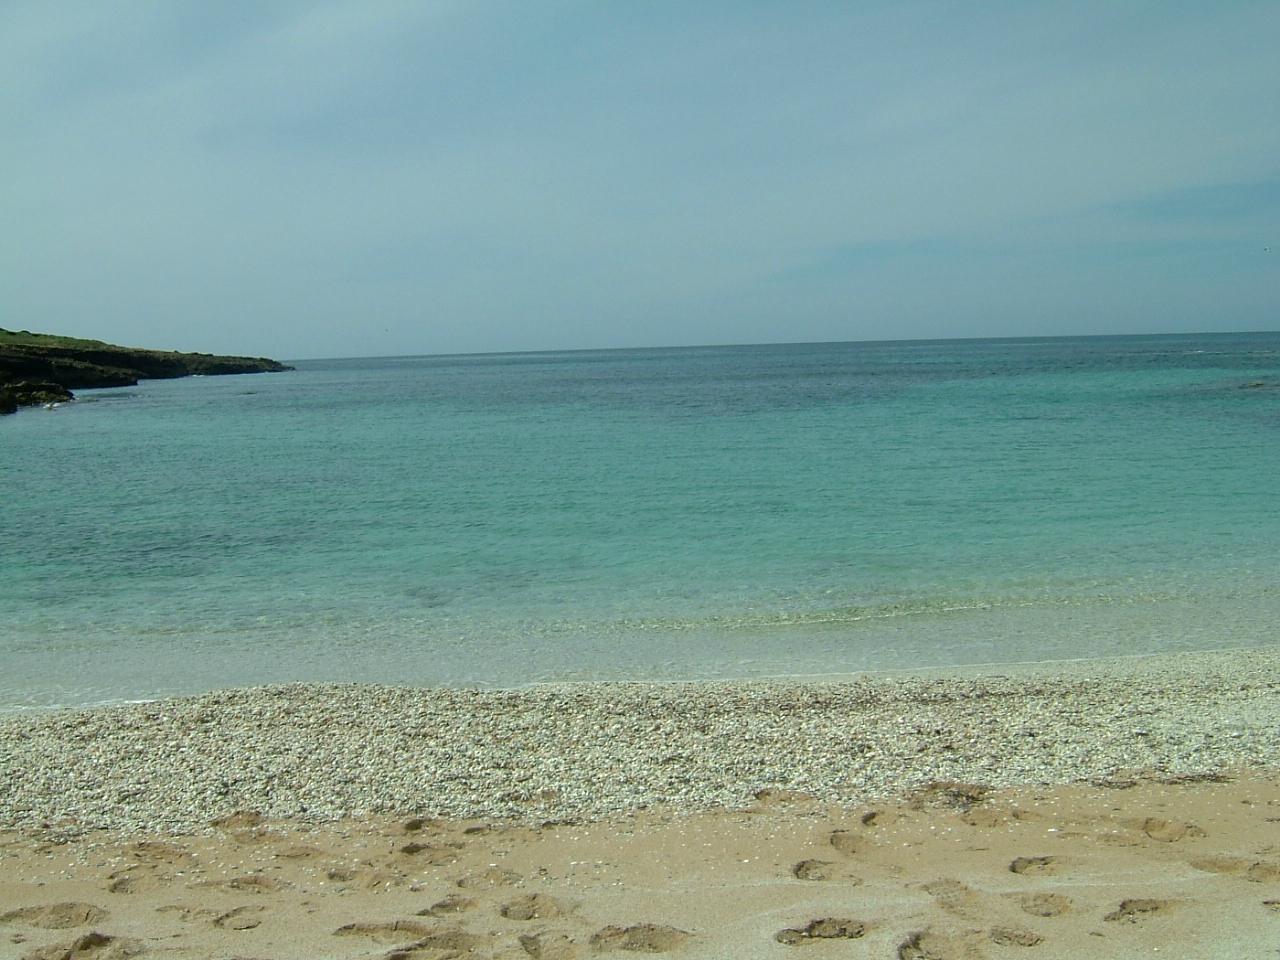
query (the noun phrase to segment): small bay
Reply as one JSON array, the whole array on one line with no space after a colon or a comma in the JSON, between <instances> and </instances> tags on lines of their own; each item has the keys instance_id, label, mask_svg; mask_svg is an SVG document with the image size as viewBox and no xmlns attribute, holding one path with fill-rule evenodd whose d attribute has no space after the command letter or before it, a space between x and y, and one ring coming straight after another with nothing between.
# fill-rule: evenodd
<instances>
[{"instance_id":1,"label":"small bay","mask_svg":"<svg viewBox=\"0 0 1280 960\"><path fill-rule=\"evenodd\" d=\"M549 680L669 680L814 674L1210 649L1272 642L1280 613L1280 333L815 344L306 361L287 373L144 382L136 387L82 392L76 404L22 412L0 422L0 472L6 493L0 530L0 710L111 702L269 682L333 680L507 687Z\"/></svg>"}]
</instances>

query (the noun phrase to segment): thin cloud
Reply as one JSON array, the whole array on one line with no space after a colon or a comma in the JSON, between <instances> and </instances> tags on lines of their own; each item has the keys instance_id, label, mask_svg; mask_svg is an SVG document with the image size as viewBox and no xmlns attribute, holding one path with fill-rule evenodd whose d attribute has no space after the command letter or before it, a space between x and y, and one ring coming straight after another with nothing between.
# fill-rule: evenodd
<instances>
[{"instance_id":1,"label":"thin cloud","mask_svg":"<svg viewBox=\"0 0 1280 960\"><path fill-rule=\"evenodd\" d=\"M1273 5L993 5L974 11L941 4L745 9L738 5L422 4L388 1L363 4L8 4L0 16L0 122L6 131L0 294L21 325L128 341L298 356L739 341L1080 332L1265 326L1274 322L1275 265L1265 260L1226 266L1225 250L1256 246L1268 227L1280 163L1280 125L1269 120L1280 73L1269 46L1280 20ZM1185 269L1198 244L1222 275ZM1131 263L1131 283L1109 261Z\"/></svg>"}]
</instances>

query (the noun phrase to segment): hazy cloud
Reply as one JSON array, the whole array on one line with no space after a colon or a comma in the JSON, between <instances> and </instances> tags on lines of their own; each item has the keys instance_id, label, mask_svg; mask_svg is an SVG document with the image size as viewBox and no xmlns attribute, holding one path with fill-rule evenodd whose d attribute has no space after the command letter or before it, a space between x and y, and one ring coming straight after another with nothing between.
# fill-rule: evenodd
<instances>
[{"instance_id":1,"label":"hazy cloud","mask_svg":"<svg viewBox=\"0 0 1280 960\"><path fill-rule=\"evenodd\" d=\"M1279 271L1273 246L1280 179L1279 68L1272 48L1280 13L1274 4L795 4L376 3L12 3L0 8L0 218L1 324L159 345L304 356L684 343L1275 327Z\"/></svg>"}]
</instances>

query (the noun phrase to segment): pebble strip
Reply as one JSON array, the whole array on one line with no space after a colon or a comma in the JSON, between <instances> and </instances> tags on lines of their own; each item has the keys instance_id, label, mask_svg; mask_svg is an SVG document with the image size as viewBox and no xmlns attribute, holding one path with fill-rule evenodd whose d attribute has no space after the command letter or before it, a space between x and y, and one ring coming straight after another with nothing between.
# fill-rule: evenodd
<instances>
[{"instance_id":1,"label":"pebble strip","mask_svg":"<svg viewBox=\"0 0 1280 960\"><path fill-rule=\"evenodd\" d=\"M678 684L580 684L500 691L343 685L291 685L235 690L135 705L0 717L0 827L181 832L205 828L215 818L239 811L315 822L373 813L509 819L529 823L597 818L662 803L685 809L748 805L763 788L801 791L825 801L850 804L896 795L933 780L952 780L996 786L1103 778L1134 770L1196 775L1239 767L1280 767L1280 646L1247 650L915 675L857 677L839 681L706 682Z\"/></svg>"}]
</instances>

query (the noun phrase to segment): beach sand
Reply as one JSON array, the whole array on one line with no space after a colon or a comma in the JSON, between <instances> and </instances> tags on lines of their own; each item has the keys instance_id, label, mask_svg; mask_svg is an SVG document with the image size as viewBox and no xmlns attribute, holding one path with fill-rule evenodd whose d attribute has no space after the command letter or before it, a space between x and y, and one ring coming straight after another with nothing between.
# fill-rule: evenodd
<instances>
[{"instance_id":1,"label":"beach sand","mask_svg":"<svg viewBox=\"0 0 1280 960\"><path fill-rule=\"evenodd\" d=\"M485 693L354 687L271 688L119 708L0 718L0 957L102 959L137 955L179 958L569 958L642 953L677 958L881 957L907 959L1087 957L1272 958L1280 957L1280 677L1277 649L814 682L670 685L600 685ZM367 753L347 767L334 761L362 742Z\"/></svg>"}]
</instances>

